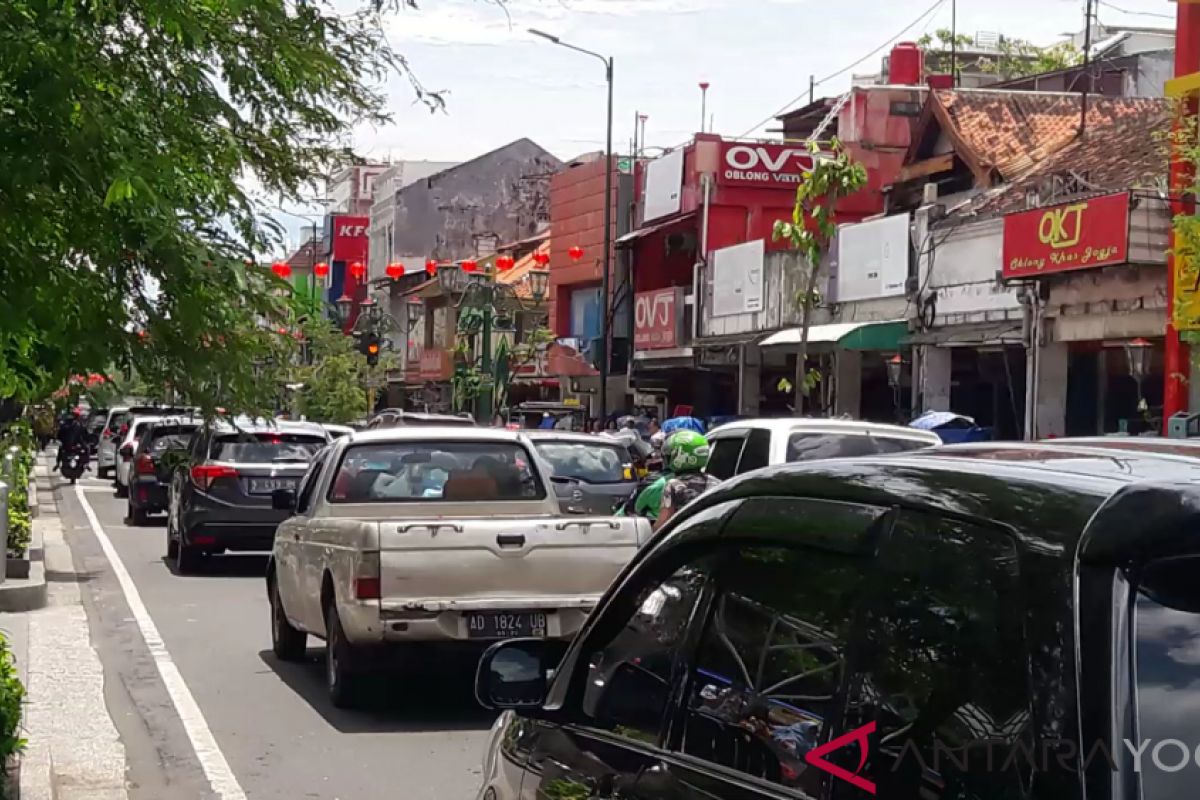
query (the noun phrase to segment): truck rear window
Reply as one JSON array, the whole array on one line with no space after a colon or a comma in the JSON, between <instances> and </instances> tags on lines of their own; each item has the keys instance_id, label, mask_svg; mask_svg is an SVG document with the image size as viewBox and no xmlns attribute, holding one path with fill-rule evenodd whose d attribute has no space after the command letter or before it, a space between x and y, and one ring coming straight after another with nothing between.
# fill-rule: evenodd
<instances>
[{"instance_id":1,"label":"truck rear window","mask_svg":"<svg viewBox=\"0 0 1200 800\"><path fill-rule=\"evenodd\" d=\"M325 438L313 435L270 432L226 434L213 439L208 457L217 461L239 463L307 463L327 442Z\"/></svg>"},{"instance_id":2,"label":"truck rear window","mask_svg":"<svg viewBox=\"0 0 1200 800\"><path fill-rule=\"evenodd\" d=\"M904 439L855 434L821 433L792 433L788 439L787 454L787 462L807 461L826 458L863 456L890 453L897 453L929 447L928 443L915 439Z\"/></svg>"},{"instance_id":3,"label":"truck rear window","mask_svg":"<svg viewBox=\"0 0 1200 800\"><path fill-rule=\"evenodd\" d=\"M329 501L335 503L411 502L429 501L465 502L537 500L545 498L545 490L528 451L521 445L505 442L438 442L399 442L356 446L347 449L329 493Z\"/></svg>"}]
</instances>

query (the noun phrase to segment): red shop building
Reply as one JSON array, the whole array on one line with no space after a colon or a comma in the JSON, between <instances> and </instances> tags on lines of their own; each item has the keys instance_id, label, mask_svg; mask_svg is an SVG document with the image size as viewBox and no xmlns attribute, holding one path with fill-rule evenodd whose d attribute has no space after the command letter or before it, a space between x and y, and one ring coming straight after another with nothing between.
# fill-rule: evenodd
<instances>
[{"instance_id":1,"label":"red shop building","mask_svg":"<svg viewBox=\"0 0 1200 800\"><path fill-rule=\"evenodd\" d=\"M796 258L771 238L775 221L791 218L797 185L814 163L804 139L839 137L855 159L867 166L869 185L838 205L838 222L856 222L885 211L885 191L901 168L926 88L912 85L861 87L840 98L821 100L781 118L788 141L737 140L699 133L691 143L654 160L636 165L636 229L618 239L617 248L629 258L634 304L630 336L635 346L629 374L633 393L640 404L654 403L666 414L679 405L693 405L695 414L708 417L773 411L770 400L779 377L794 375L795 355L782 352L762 353L757 344L766 334L799 324L794 292L786 293L772 277ZM714 284L716 270L725 272Z\"/></svg>"}]
</instances>

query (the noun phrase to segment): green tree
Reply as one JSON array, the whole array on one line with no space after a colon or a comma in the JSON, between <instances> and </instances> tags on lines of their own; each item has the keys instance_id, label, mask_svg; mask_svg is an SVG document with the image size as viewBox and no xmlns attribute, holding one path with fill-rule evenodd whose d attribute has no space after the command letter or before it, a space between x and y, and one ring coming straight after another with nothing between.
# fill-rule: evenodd
<instances>
[{"instance_id":1,"label":"green tree","mask_svg":"<svg viewBox=\"0 0 1200 800\"><path fill-rule=\"evenodd\" d=\"M296 382L304 384L298 396L300 413L310 420L342 424L349 424L364 417L367 413L368 400L364 382L365 358L357 352L353 338L343 335L341 331L322 319L315 319L304 325L303 329L313 363L296 369L294 375Z\"/></svg>"},{"instance_id":2,"label":"green tree","mask_svg":"<svg viewBox=\"0 0 1200 800\"><path fill-rule=\"evenodd\" d=\"M803 175L797 190L792 219L775 221L773 232L774 240L786 240L807 262L803 288L798 299L802 309L801 340L797 356L794 413L803 414L804 401L821 378L817 370L807 370L808 338L813 309L820 299L818 283L823 263L836 231L835 211L838 200L856 192L866 185L868 177L864 166L853 159L838 140L834 138L827 152L822 152L816 142L809 143L810 150L817 156L813 170ZM779 384L782 391L788 391L792 385L786 379Z\"/></svg>"},{"instance_id":3,"label":"green tree","mask_svg":"<svg viewBox=\"0 0 1200 800\"><path fill-rule=\"evenodd\" d=\"M390 74L408 74L404 59L388 46L382 18L414 0L360 0L359 9L347 11L344 3L266 0L7 0L0 4L0 227L0 320L0 396L37 401L61 386L70 374L131 365L152 385L169 385L197 405L253 411L266 409L272 393L255 364L287 357L288 346L275 331L287 314L288 286L252 260L281 246L282 230L259 210L298 199L349 157L345 147L353 125L386 121L384 87ZM419 98L436 109L441 101L408 76Z\"/></svg>"},{"instance_id":4,"label":"green tree","mask_svg":"<svg viewBox=\"0 0 1200 800\"><path fill-rule=\"evenodd\" d=\"M932 34L926 34L919 38L917 43L925 52L927 70L931 72L949 72L951 68L950 50L952 42L957 48L956 60L958 71L993 73L997 80L1007 80L1069 68L1082 63L1082 54L1069 40L1042 48L1022 39L1000 36L995 53L982 53L972 37L961 34L954 35L949 29L938 29Z\"/></svg>"}]
</instances>

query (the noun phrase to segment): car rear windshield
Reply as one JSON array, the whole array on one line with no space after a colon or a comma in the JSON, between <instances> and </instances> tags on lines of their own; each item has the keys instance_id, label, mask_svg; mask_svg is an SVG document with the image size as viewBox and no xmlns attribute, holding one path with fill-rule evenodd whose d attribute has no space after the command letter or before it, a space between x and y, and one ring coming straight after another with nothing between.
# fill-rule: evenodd
<instances>
[{"instance_id":1,"label":"car rear windshield","mask_svg":"<svg viewBox=\"0 0 1200 800\"><path fill-rule=\"evenodd\" d=\"M929 447L924 441L866 435L829 433L792 433L788 439L787 454L787 462L793 462L838 457L850 457L902 452Z\"/></svg>"},{"instance_id":2,"label":"car rear windshield","mask_svg":"<svg viewBox=\"0 0 1200 800\"><path fill-rule=\"evenodd\" d=\"M610 484L629 480L633 477L627 472L629 459L628 452L621 447L596 443L553 441L536 441L535 447L540 455L549 463L555 476L571 478L591 484Z\"/></svg>"},{"instance_id":3,"label":"car rear windshield","mask_svg":"<svg viewBox=\"0 0 1200 800\"><path fill-rule=\"evenodd\" d=\"M347 450L329 493L330 503L349 503L443 501L460 502L533 500L545 498L544 487L527 449L517 444L504 442L399 442L355 446Z\"/></svg>"},{"instance_id":4,"label":"car rear windshield","mask_svg":"<svg viewBox=\"0 0 1200 800\"><path fill-rule=\"evenodd\" d=\"M160 453L170 450L178 450L187 448L198 426L161 426L153 429L149 446L150 450L155 453Z\"/></svg>"},{"instance_id":5,"label":"car rear windshield","mask_svg":"<svg viewBox=\"0 0 1200 800\"><path fill-rule=\"evenodd\" d=\"M1193 754L1199 745L1194 710L1200 707L1200 590L1195 577L1200 569L1200 557L1161 559L1143 568L1135 602L1136 691L1137 729L1141 741L1150 743L1143 755L1141 768L1142 796L1150 800L1190 800L1196 796L1195 764L1188 760L1186 768L1174 769L1182 760L1182 752L1176 745L1168 743L1157 760L1151 757L1160 743L1176 739ZM1161 769L1161 763L1172 769Z\"/></svg>"},{"instance_id":6,"label":"car rear windshield","mask_svg":"<svg viewBox=\"0 0 1200 800\"><path fill-rule=\"evenodd\" d=\"M256 432L252 433L233 433L215 437L210 446L209 457L216 461L239 463L307 463L326 443L326 439L317 435L273 432Z\"/></svg>"}]
</instances>

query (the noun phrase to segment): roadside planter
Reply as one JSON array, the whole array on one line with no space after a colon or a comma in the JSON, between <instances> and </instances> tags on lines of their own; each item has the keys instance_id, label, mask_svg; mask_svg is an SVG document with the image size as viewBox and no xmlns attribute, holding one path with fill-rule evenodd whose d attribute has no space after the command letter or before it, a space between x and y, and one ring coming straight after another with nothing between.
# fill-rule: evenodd
<instances>
[{"instance_id":1,"label":"roadside planter","mask_svg":"<svg viewBox=\"0 0 1200 800\"><path fill-rule=\"evenodd\" d=\"M0 496L0 531L6 555L6 567L3 577L28 578L30 572L29 547L32 529L32 517L29 503L32 474L32 453L13 445L4 453L3 462L0 466Z\"/></svg>"}]
</instances>

